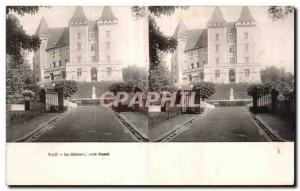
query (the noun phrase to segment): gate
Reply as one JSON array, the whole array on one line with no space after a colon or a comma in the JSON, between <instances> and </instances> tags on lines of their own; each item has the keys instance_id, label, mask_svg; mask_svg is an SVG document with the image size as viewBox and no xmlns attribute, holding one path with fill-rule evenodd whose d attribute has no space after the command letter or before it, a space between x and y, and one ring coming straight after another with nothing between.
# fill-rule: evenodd
<instances>
[{"instance_id":1,"label":"gate","mask_svg":"<svg viewBox=\"0 0 300 191\"><path fill-rule=\"evenodd\" d=\"M63 90L58 90L58 91L54 89L47 89L46 92L45 99L46 111L49 112L60 112L64 111L64 101Z\"/></svg>"},{"instance_id":2,"label":"gate","mask_svg":"<svg viewBox=\"0 0 300 191\"><path fill-rule=\"evenodd\" d=\"M189 105L192 98L192 90L181 90L177 92L176 103L181 105L181 112L184 113L199 113L200 111L200 107L193 107ZM194 104L198 104L200 105L200 97L199 94L196 94L193 102ZM182 95L185 95L183 98Z\"/></svg>"}]
</instances>

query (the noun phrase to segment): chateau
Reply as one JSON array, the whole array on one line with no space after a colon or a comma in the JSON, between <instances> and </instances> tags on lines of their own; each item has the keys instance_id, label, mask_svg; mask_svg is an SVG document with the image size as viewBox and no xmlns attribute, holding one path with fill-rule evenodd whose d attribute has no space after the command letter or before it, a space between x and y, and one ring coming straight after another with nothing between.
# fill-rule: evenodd
<instances>
[{"instance_id":1,"label":"chateau","mask_svg":"<svg viewBox=\"0 0 300 191\"><path fill-rule=\"evenodd\" d=\"M122 66L121 59L119 55L119 37L118 20L114 15L110 7L103 7L101 17L99 13L99 19L95 21L88 20L85 15L82 7L76 7L72 17L69 21L68 27L58 28L50 28L45 19L42 18L36 32L41 40L40 48L34 53L33 62L34 79L38 82L43 83L53 82L65 79L70 80L91 82L92 81L122 81Z\"/></svg>"},{"instance_id":2,"label":"chateau","mask_svg":"<svg viewBox=\"0 0 300 191\"><path fill-rule=\"evenodd\" d=\"M186 85L190 85L195 82L206 81L217 83L229 83L250 82L248 83L260 82L260 65L257 60L256 41L257 32L256 31L256 21L252 16L248 7L243 7L240 16L236 22L228 22L225 20L219 7L216 7L210 19L207 24L207 28L203 29L198 29L188 30L181 19L174 33L174 37L176 37L178 41L177 49L174 52L171 59L171 74L173 83L179 86Z\"/></svg>"}]
</instances>

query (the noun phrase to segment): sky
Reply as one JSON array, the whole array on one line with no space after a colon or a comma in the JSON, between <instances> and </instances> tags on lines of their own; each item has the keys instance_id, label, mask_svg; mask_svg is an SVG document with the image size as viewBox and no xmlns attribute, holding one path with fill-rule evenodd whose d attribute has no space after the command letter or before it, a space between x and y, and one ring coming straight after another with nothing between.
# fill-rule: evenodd
<instances>
[{"instance_id":1,"label":"sky","mask_svg":"<svg viewBox=\"0 0 300 191\"><path fill-rule=\"evenodd\" d=\"M120 27L120 31L119 32L120 36L121 56L123 67L130 65L136 65L142 67L148 67L148 40L144 40L149 38L147 38L148 30L147 17L143 18L137 19L132 15L130 7L123 6L125 7L111 7L114 15L118 18ZM24 29L28 34L34 34L37 28L42 17L44 17L50 27L68 27L68 22L72 16L75 9L75 7L69 6L62 6L54 7L56 6L48 8L40 8L37 14L33 15L26 15L22 17L18 15L16 15ZM88 7L83 5L84 12L88 20L97 20L101 15L103 7L92 6ZM30 63L32 63L32 59L33 53L30 53L27 58Z\"/></svg>"},{"instance_id":2,"label":"sky","mask_svg":"<svg viewBox=\"0 0 300 191\"><path fill-rule=\"evenodd\" d=\"M280 68L285 68L286 71L294 73L294 19L293 15L289 15L282 20L273 21L269 16L266 6L260 6L256 7L249 7L251 14L257 22L257 27L258 31L257 36L258 45L257 43L259 61L263 69L264 67L274 65ZM160 29L164 34L169 36L173 34L177 25L181 19L183 20L188 29L206 28L207 22L211 16L215 7L204 6L200 7L190 7L187 10L177 9L172 16L165 16L155 19ZM234 22L239 18L242 7L237 6L233 7L223 6L220 8L223 14L224 19L229 22ZM171 56L167 55L165 59L168 66L170 65Z\"/></svg>"}]
</instances>

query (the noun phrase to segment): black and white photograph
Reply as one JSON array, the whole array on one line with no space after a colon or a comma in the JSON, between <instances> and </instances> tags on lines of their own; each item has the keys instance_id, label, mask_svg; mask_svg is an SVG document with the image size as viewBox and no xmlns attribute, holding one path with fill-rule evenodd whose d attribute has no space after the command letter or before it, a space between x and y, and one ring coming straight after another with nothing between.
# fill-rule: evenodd
<instances>
[{"instance_id":1,"label":"black and white photograph","mask_svg":"<svg viewBox=\"0 0 300 191\"><path fill-rule=\"evenodd\" d=\"M127 88L129 92L135 88L146 89L148 76L148 48L147 37L148 20L146 16L136 16L130 7L86 7L82 6L72 7L52 7L7 7L7 40L7 72L7 142L120 142L143 141L147 136L147 117L144 109L137 113L124 110L121 114L117 108L107 107L102 107L100 103L101 96L108 91L117 92ZM109 102L114 99L115 95L109 96L104 99ZM131 127L138 123L140 129ZM127 118L133 121L128 123ZM24 41L19 41L21 36ZM23 47L26 42L28 47Z\"/></svg>"}]
</instances>

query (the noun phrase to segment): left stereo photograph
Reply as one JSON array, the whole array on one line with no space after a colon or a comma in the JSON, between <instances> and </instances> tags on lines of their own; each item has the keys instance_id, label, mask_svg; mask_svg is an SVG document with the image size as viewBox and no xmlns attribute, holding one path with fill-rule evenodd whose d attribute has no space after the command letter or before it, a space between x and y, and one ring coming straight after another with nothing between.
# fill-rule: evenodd
<instances>
[{"instance_id":1,"label":"left stereo photograph","mask_svg":"<svg viewBox=\"0 0 300 191\"><path fill-rule=\"evenodd\" d=\"M133 106L130 111L122 106L127 104L123 101L125 96L133 96L135 92L142 92L148 88L148 81L149 50L148 42L148 16L145 8L137 9L133 7L99 6L51 6L47 7L29 6L6 6L7 29L6 38L7 42L6 61L7 90L6 95L6 142L141 142L148 140L148 127L147 108ZM124 96L117 93L121 91L130 93Z\"/></svg>"}]
</instances>

